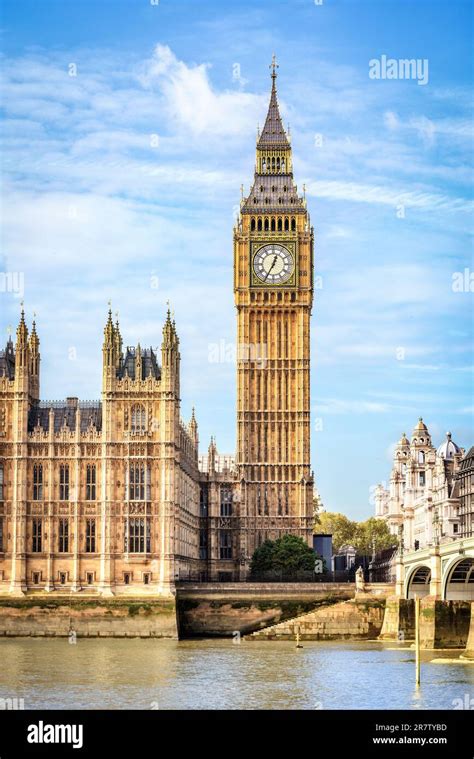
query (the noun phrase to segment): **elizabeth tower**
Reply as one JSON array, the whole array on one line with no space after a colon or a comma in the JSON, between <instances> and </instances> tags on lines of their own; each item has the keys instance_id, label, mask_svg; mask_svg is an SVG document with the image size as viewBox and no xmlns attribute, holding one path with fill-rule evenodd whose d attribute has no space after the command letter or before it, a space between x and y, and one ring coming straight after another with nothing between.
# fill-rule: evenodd
<instances>
[{"instance_id":1,"label":"elizabeth tower","mask_svg":"<svg viewBox=\"0 0 474 759\"><path fill-rule=\"evenodd\" d=\"M305 198L299 195L294 181L290 140L282 125L276 91L277 65L274 58L271 67L272 85L269 107L264 127L257 139L254 182L248 197L242 197L239 220L234 231L234 289L237 314L237 473L240 484L241 562L251 557L255 548L267 538L274 539L285 534L298 535L311 543L313 481L310 462L310 322L313 294L313 234Z\"/></svg>"}]
</instances>

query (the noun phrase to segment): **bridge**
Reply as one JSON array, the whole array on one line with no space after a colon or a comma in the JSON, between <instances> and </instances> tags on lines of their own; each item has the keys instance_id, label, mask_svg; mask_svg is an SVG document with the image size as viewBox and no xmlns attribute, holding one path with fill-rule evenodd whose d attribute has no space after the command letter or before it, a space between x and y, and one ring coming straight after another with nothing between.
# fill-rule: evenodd
<instances>
[{"instance_id":1,"label":"bridge","mask_svg":"<svg viewBox=\"0 0 474 759\"><path fill-rule=\"evenodd\" d=\"M474 537L429 546L416 551L405 553L397 558L396 575L396 593L399 597L407 599L428 596L447 601L474 601Z\"/></svg>"}]
</instances>

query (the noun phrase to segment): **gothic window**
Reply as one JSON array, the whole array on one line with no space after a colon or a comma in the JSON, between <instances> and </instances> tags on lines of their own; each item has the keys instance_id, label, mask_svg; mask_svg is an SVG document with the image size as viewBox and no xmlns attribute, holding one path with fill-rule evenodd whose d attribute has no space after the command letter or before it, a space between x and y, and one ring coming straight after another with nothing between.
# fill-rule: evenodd
<instances>
[{"instance_id":1,"label":"gothic window","mask_svg":"<svg viewBox=\"0 0 474 759\"><path fill-rule=\"evenodd\" d=\"M150 471L149 467L145 467L145 463L132 463L129 468L129 499L135 501L150 500Z\"/></svg>"},{"instance_id":2,"label":"gothic window","mask_svg":"<svg viewBox=\"0 0 474 759\"><path fill-rule=\"evenodd\" d=\"M3 552L4 550L3 537L4 533L3 528L3 519L4 518L0 517L0 552Z\"/></svg>"},{"instance_id":3,"label":"gothic window","mask_svg":"<svg viewBox=\"0 0 474 759\"><path fill-rule=\"evenodd\" d=\"M126 553L150 553L151 547L151 541L150 520L143 517L130 517L128 520L128 533L125 529L125 542L124 549Z\"/></svg>"},{"instance_id":4,"label":"gothic window","mask_svg":"<svg viewBox=\"0 0 474 759\"><path fill-rule=\"evenodd\" d=\"M85 547L86 553L96 553L96 518L87 518L86 521L86 545Z\"/></svg>"},{"instance_id":5,"label":"gothic window","mask_svg":"<svg viewBox=\"0 0 474 759\"><path fill-rule=\"evenodd\" d=\"M86 470L86 500L90 501L96 500L96 465L88 464Z\"/></svg>"},{"instance_id":6,"label":"gothic window","mask_svg":"<svg viewBox=\"0 0 474 759\"><path fill-rule=\"evenodd\" d=\"M280 216L278 219L278 231L282 231L282 220Z\"/></svg>"},{"instance_id":7,"label":"gothic window","mask_svg":"<svg viewBox=\"0 0 474 759\"><path fill-rule=\"evenodd\" d=\"M60 465L60 473L59 496L60 500L69 500L69 465L65 464Z\"/></svg>"},{"instance_id":8,"label":"gothic window","mask_svg":"<svg viewBox=\"0 0 474 759\"><path fill-rule=\"evenodd\" d=\"M252 217L251 224L251 231L255 231L255 225L256 227L255 221L254 217L253 219Z\"/></svg>"},{"instance_id":9,"label":"gothic window","mask_svg":"<svg viewBox=\"0 0 474 759\"><path fill-rule=\"evenodd\" d=\"M59 544L58 549L60 553L67 553L69 550L69 522L68 518L59 518Z\"/></svg>"},{"instance_id":10,"label":"gothic window","mask_svg":"<svg viewBox=\"0 0 474 759\"><path fill-rule=\"evenodd\" d=\"M296 223L295 218L292 218L291 223L291 230L294 231L296 230Z\"/></svg>"},{"instance_id":11,"label":"gothic window","mask_svg":"<svg viewBox=\"0 0 474 759\"><path fill-rule=\"evenodd\" d=\"M232 515L232 489L228 487L221 487L220 492L220 516L224 517L228 517Z\"/></svg>"},{"instance_id":12,"label":"gothic window","mask_svg":"<svg viewBox=\"0 0 474 759\"><path fill-rule=\"evenodd\" d=\"M283 157L281 164L281 170L283 174L285 171L285 160ZM284 189L286 190L286 186Z\"/></svg>"},{"instance_id":13,"label":"gothic window","mask_svg":"<svg viewBox=\"0 0 474 759\"><path fill-rule=\"evenodd\" d=\"M275 220L275 218L272 218L271 221L271 231L275 231L276 227Z\"/></svg>"},{"instance_id":14,"label":"gothic window","mask_svg":"<svg viewBox=\"0 0 474 759\"><path fill-rule=\"evenodd\" d=\"M276 164L278 173L280 170L280 157L277 157Z\"/></svg>"},{"instance_id":15,"label":"gothic window","mask_svg":"<svg viewBox=\"0 0 474 759\"><path fill-rule=\"evenodd\" d=\"M257 229L258 231L262 231L262 220L260 217L258 220Z\"/></svg>"},{"instance_id":16,"label":"gothic window","mask_svg":"<svg viewBox=\"0 0 474 759\"><path fill-rule=\"evenodd\" d=\"M32 521L32 553L40 553L42 550L42 519L38 518L34 518Z\"/></svg>"},{"instance_id":17,"label":"gothic window","mask_svg":"<svg viewBox=\"0 0 474 759\"><path fill-rule=\"evenodd\" d=\"M132 406L131 415L131 431L134 433L144 433L146 430L146 414L144 406L140 404L135 404L137 405Z\"/></svg>"},{"instance_id":18,"label":"gothic window","mask_svg":"<svg viewBox=\"0 0 474 759\"><path fill-rule=\"evenodd\" d=\"M200 529L199 538L199 558L202 560L206 560L208 557L208 537L206 529Z\"/></svg>"},{"instance_id":19,"label":"gothic window","mask_svg":"<svg viewBox=\"0 0 474 759\"><path fill-rule=\"evenodd\" d=\"M200 517L204 518L208 516L208 493L207 486L200 486Z\"/></svg>"},{"instance_id":20,"label":"gothic window","mask_svg":"<svg viewBox=\"0 0 474 759\"><path fill-rule=\"evenodd\" d=\"M4 466L3 462L1 463L0 464L0 501L4 501Z\"/></svg>"},{"instance_id":21,"label":"gothic window","mask_svg":"<svg viewBox=\"0 0 474 759\"><path fill-rule=\"evenodd\" d=\"M268 218L265 218L264 223L264 230L267 231L269 230L269 222Z\"/></svg>"},{"instance_id":22,"label":"gothic window","mask_svg":"<svg viewBox=\"0 0 474 759\"><path fill-rule=\"evenodd\" d=\"M33 465L33 500L38 501L43 500L43 468L41 464Z\"/></svg>"},{"instance_id":23,"label":"gothic window","mask_svg":"<svg viewBox=\"0 0 474 759\"><path fill-rule=\"evenodd\" d=\"M228 560L232 558L232 534L230 531L220 530L219 533L219 545L220 559Z\"/></svg>"}]
</instances>

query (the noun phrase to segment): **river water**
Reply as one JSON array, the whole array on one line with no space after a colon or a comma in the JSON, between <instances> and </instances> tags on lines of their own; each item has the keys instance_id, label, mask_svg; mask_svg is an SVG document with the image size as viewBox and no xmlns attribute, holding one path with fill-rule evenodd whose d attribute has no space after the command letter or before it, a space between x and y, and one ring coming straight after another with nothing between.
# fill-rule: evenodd
<instances>
[{"instance_id":1,"label":"river water","mask_svg":"<svg viewBox=\"0 0 474 759\"><path fill-rule=\"evenodd\" d=\"M452 709L456 703L469 704L469 699L474 699L474 664L431 663L434 658L454 659L460 652L422 652L422 679L420 689L415 687L414 651L400 645L375 642L304 642L302 649L296 649L294 642L247 641L237 644L230 639L194 640L181 641L144 639L79 639L72 645L65 639L15 638L0 641L0 698L24 698L24 709L407 709Z\"/></svg>"}]
</instances>

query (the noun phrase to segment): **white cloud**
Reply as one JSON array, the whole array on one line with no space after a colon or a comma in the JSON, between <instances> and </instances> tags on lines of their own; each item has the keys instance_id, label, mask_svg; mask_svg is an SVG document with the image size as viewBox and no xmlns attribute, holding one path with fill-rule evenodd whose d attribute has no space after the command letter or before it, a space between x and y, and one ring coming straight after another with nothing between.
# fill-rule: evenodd
<instances>
[{"instance_id":1,"label":"white cloud","mask_svg":"<svg viewBox=\"0 0 474 759\"><path fill-rule=\"evenodd\" d=\"M157 88L163 97L163 104L171 123L187 134L209 139L215 136L227 135L241 138L254 133L256 124L266 104L267 96L261 96L234 90L219 92L212 87L208 76L209 64L200 64L192 67L177 59L169 47L159 44L155 49L153 57L144 66L140 78L143 85L152 89Z\"/></svg>"}]
</instances>

